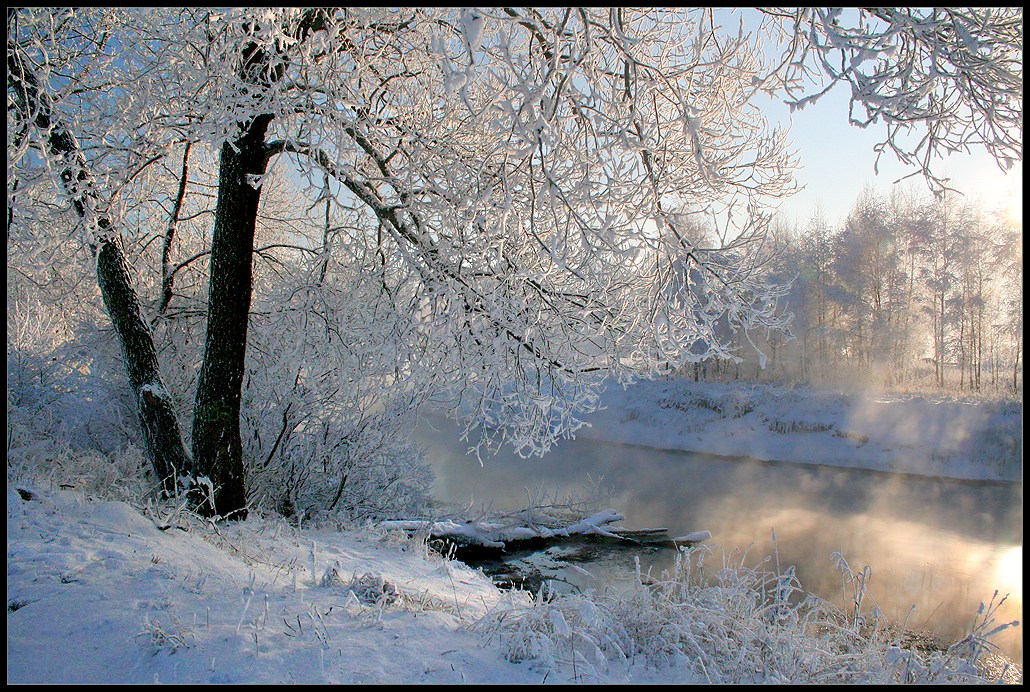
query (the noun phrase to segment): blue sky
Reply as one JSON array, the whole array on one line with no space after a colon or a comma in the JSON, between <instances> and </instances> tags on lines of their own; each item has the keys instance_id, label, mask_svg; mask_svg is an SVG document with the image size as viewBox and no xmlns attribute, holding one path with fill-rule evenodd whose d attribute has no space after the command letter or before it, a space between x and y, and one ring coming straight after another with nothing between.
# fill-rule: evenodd
<instances>
[{"instance_id":1,"label":"blue sky","mask_svg":"<svg viewBox=\"0 0 1030 692\"><path fill-rule=\"evenodd\" d=\"M895 181L913 173L888 153L881 157L877 174L874 147L885 136L882 127L873 126L865 130L848 124L848 85L840 84L814 104L793 113L779 99L764 108L771 121L791 125L790 138L799 154L801 168L796 175L797 182L806 188L780 205L780 213L793 218L803 227L819 205L831 225L842 221L865 186L870 185L887 194ZM939 162L935 169L938 176L951 178L950 185L964 194L981 200L988 210L1001 209L1022 221L1022 169L1020 164L1006 175L985 151L978 150L971 154L953 155ZM725 28L734 30L741 19L747 31L757 28L757 13L751 8L735 8L730 13L721 15ZM926 191L926 183L917 175L904 183ZM853 11L845 8L845 17Z\"/></svg>"},{"instance_id":2,"label":"blue sky","mask_svg":"<svg viewBox=\"0 0 1030 692\"><path fill-rule=\"evenodd\" d=\"M881 157L878 175L874 169L876 157L872 147L882 139L883 131L873 126L865 130L848 125L848 102L846 86L842 85L833 90L817 103L792 114L784 104L772 104L765 110L771 119L791 124L790 138L799 152L802 169L796 177L806 189L781 205L781 212L805 225L819 202L832 225L844 219L864 186L871 185L887 194L894 181L912 172L911 168L903 167L890 153ZM982 150L972 154L953 155L940 162L938 173L951 178L953 187L971 197L981 199L987 209L1009 207L1021 217L1022 181L1021 163L1007 174L1003 173L991 156ZM927 188L920 177L909 179L923 190Z\"/></svg>"}]
</instances>

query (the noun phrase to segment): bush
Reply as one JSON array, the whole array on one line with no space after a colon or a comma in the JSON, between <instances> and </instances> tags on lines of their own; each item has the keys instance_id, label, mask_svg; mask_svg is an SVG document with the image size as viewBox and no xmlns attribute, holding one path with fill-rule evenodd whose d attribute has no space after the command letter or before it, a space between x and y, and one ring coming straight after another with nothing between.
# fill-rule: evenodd
<instances>
[{"instance_id":1,"label":"bush","mask_svg":"<svg viewBox=\"0 0 1030 692\"><path fill-rule=\"evenodd\" d=\"M705 558L712 553L705 545L680 552L672 574L665 573L657 580L638 573L637 586L623 594L538 595L536 602L517 604L494 613L482 625L486 632L501 639L512 661L530 660L542 668L560 667L587 682L615 663L642 663L650 668L685 667L697 682L744 684L769 683L958 683L983 682L975 664L990 645L986 638L1010 625L995 626L990 617L995 603L981 613L982 621L965 639L948 649L926 652L904 646L902 632L888 625L874 606L868 609L868 570L855 575L841 555L836 563L851 590L853 609L850 613L804 592L791 567L780 573L725 562L713 575L705 576Z\"/></svg>"}]
</instances>

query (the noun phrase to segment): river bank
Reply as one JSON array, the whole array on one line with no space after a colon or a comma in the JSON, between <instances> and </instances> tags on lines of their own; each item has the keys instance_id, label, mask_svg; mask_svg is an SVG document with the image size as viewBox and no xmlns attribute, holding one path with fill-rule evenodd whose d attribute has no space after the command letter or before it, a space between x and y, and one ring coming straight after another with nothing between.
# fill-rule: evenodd
<instances>
[{"instance_id":1,"label":"river bank","mask_svg":"<svg viewBox=\"0 0 1030 692\"><path fill-rule=\"evenodd\" d=\"M687 559L673 575L624 596L534 598L525 592L497 590L482 573L426 551L424 543L374 529L319 526L300 529L278 518L253 515L244 522L216 526L169 505L144 508L24 484L8 485L8 684L140 684L449 684L821 682L975 682L980 679L967 650L922 654L861 634L847 618L811 634L790 623L806 612L785 597L801 587L791 575L782 575L783 598L772 612L753 596L769 586L768 576L745 569L716 589L686 588L693 568Z\"/></svg>"},{"instance_id":2,"label":"river bank","mask_svg":"<svg viewBox=\"0 0 1030 692\"><path fill-rule=\"evenodd\" d=\"M1022 477L1022 402L1013 400L844 393L809 387L786 387L766 384L693 382L687 379L662 379L638 382L625 389L611 382L600 400L605 408L587 417L587 425L575 433L578 438L666 449L783 462L817 464L972 480L1020 481Z\"/></svg>"},{"instance_id":3,"label":"river bank","mask_svg":"<svg viewBox=\"0 0 1030 692\"><path fill-rule=\"evenodd\" d=\"M785 567L772 573L746 566L726 573L726 582L711 588L687 587L696 563L677 561L667 574L622 594L543 596L497 589L483 573L428 551L424 540L370 526L332 522L302 525L256 512L245 522L213 525L171 503L128 504L117 497L115 485L95 493L61 490L50 470L47 483L8 478L8 683L363 684L520 684L589 682L610 684L773 683L979 682L969 658L989 629L1004 623L978 617L974 637L952 651L922 652L901 646L901 640L859 632L859 624L835 609L817 615L834 626L814 633L799 625L815 615L798 607L806 585ZM790 390L783 393L661 380L605 394L607 407L579 435L616 442L818 463L1011 480L1015 472L1010 457L990 450L1021 446L1021 405L930 402L864 401ZM929 411L927 429L919 433L917 411ZM768 593L784 594L770 611ZM788 524L806 531L805 520L794 518Z\"/></svg>"}]
</instances>

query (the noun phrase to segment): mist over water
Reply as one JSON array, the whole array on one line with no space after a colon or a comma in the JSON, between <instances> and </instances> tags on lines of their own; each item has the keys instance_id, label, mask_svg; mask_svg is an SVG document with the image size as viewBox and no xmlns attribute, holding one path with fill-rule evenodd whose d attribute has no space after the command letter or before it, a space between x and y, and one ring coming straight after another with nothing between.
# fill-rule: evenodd
<instances>
[{"instance_id":1,"label":"mist over water","mask_svg":"<svg viewBox=\"0 0 1030 692\"><path fill-rule=\"evenodd\" d=\"M448 503L485 505L498 510L526 507L527 494L580 494L598 481L608 493L600 509L610 507L624 514L627 528L664 527L672 538L703 528L712 532L710 560L721 566L722 559L754 567L767 558L766 569L793 565L804 589L841 605L842 579L831 556L840 551L856 573L868 564L873 569L868 595L888 618L913 628L928 629L954 641L969 630L981 602L988 603L996 589L1009 598L997 614L997 623L1022 619L1022 487L1020 483L966 482L826 467L733 459L579 440L562 442L543 459L522 459L506 451L481 463L467 454L454 426L440 418L421 425L417 438L426 448L436 474L435 498ZM582 566L594 576L563 569L560 575L580 588L621 588L633 580L633 554L616 554ZM1022 664L1022 624L991 638L1007 656ZM673 566L673 550L641 551L641 567L657 575Z\"/></svg>"}]
</instances>

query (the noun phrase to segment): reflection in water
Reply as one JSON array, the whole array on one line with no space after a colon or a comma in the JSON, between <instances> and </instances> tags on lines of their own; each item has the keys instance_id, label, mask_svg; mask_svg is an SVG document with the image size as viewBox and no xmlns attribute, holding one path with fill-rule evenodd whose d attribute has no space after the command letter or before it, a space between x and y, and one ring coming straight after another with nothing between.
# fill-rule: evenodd
<instances>
[{"instance_id":1,"label":"reflection in water","mask_svg":"<svg viewBox=\"0 0 1030 692\"><path fill-rule=\"evenodd\" d=\"M717 554L753 566L769 558L768 569L793 565L805 589L840 604L843 583L830 555L840 551L856 573L871 565L870 595L885 615L910 627L930 629L954 641L969 630L981 602L989 602L995 589L1011 595L997 615L997 624L1022 618L1022 488L1020 484L958 482L833 468L731 459L585 441L562 442L543 459L524 460L505 452L480 462L466 455L453 425L435 418L421 427L417 438L425 446L437 476L434 494L440 501L508 509L525 507L527 492L576 493L603 476L602 487L611 490L605 504L625 514L627 528L667 527L672 537L707 528L714 536L709 542ZM633 579L632 557L616 555L561 572L561 576L581 588L618 588ZM1011 658L1022 663L1022 628L1016 626L991 639ZM672 567L674 552L662 550L641 552L641 566L657 574Z\"/></svg>"}]
</instances>

